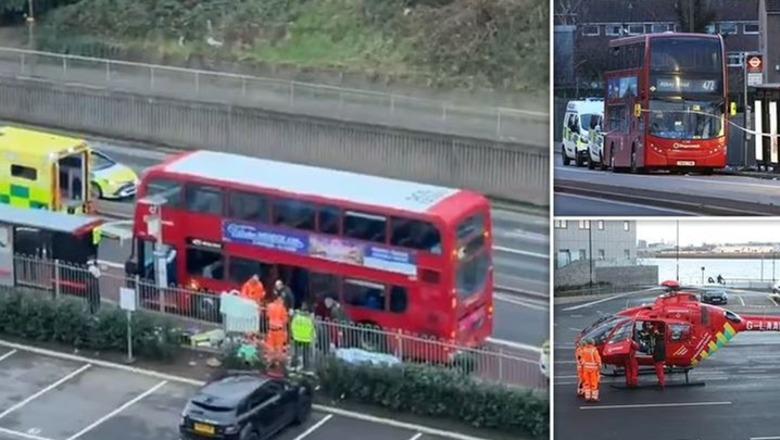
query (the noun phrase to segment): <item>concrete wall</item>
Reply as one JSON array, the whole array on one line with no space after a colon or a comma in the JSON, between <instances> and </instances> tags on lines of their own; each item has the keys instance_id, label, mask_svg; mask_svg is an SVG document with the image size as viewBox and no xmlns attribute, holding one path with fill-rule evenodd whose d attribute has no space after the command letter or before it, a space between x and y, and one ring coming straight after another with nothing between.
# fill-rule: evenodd
<instances>
[{"instance_id":1,"label":"concrete wall","mask_svg":"<svg viewBox=\"0 0 780 440\"><path fill-rule=\"evenodd\" d=\"M594 263L593 274L593 279L594 283L608 283L614 287L618 287L644 285L654 285L658 283L658 266L634 266L636 265L625 266L597 267ZM556 269L554 279L554 288L582 286L588 284L590 280L590 265L588 260L577 261L564 267Z\"/></svg>"},{"instance_id":2,"label":"concrete wall","mask_svg":"<svg viewBox=\"0 0 780 440\"><path fill-rule=\"evenodd\" d=\"M152 97L118 91L11 78L0 78L0 119L30 123L113 137L193 149L210 149L443 185L476 190L491 196L517 202L548 206L549 174L549 151L546 145L542 147L385 127L366 124L350 123L217 103L200 103L172 98Z\"/></svg>"},{"instance_id":3,"label":"concrete wall","mask_svg":"<svg viewBox=\"0 0 780 440\"><path fill-rule=\"evenodd\" d=\"M636 225L635 221L569 220L555 220L554 231L555 255L556 267L564 267L573 261L590 259L590 252L591 246L595 264L599 266L615 266L632 265L636 262L637 252Z\"/></svg>"}]
</instances>

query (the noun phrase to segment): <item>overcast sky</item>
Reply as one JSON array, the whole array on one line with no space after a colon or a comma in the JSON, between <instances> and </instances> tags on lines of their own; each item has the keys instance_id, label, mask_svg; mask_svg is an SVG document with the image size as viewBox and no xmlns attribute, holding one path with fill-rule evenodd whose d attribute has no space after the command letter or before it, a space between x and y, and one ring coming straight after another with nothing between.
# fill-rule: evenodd
<instances>
[{"instance_id":1,"label":"overcast sky","mask_svg":"<svg viewBox=\"0 0 780 440\"><path fill-rule=\"evenodd\" d=\"M733 243L762 242L780 242L780 220L706 220L680 220L680 244L684 246L691 245ZM674 243L676 239L676 221L655 220L649 221L637 220L637 239L646 240L650 243L659 242Z\"/></svg>"}]
</instances>

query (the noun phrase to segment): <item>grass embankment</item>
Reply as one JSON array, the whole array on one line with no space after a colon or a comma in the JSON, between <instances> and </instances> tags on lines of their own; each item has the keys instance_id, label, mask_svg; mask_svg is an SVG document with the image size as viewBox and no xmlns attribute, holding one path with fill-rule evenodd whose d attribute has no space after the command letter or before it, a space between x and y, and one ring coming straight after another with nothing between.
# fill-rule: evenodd
<instances>
[{"instance_id":1,"label":"grass embankment","mask_svg":"<svg viewBox=\"0 0 780 440\"><path fill-rule=\"evenodd\" d=\"M548 88L548 3L543 0L157 0L81 0L47 12L37 30L37 44L40 49L96 56L142 59L146 61L212 67L238 63L244 68L261 67L302 72L321 71L359 73L375 81L411 83L450 88L488 88L526 92Z\"/></svg>"}]
</instances>

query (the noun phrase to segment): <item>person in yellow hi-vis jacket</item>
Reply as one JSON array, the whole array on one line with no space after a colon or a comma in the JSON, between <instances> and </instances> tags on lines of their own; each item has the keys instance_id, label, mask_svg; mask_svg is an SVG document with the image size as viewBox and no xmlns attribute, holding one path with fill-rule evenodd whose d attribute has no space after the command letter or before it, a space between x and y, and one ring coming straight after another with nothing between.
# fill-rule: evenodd
<instances>
[{"instance_id":1,"label":"person in yellow hi-vis jacket","mask_svg":"<svg viewBox=\"0 0 780 440\"><path fill-rule=\"evenodd\" d=\"M294 345L293 350L293 366L299 366L305 369L309 367L309 361L312 349L312 345L316 337L316 332L314 320L311 314L308 310L308 306L304 303L299 310L296 310L291 321L291 332Z\"/></svg>"}]
</instances>

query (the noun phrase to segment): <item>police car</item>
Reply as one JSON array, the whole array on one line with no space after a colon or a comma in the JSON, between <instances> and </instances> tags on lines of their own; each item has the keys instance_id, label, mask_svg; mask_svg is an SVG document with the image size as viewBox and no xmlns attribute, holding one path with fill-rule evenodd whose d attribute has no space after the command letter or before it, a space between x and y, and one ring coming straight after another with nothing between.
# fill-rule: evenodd
<instances>
[{"instance_id":1,"label":"police car","mask_svg":"<svg viewBox=\"0 0 780 440\"><path fill-rule=\"evenodd\" d=\"M568 165L573 161L579 166L583 166L586 161L593 160L589 151L590 137L590 130L597 127L603 118L604 105L603 100L592 98L586 100L569 101L563 122L563 130L561 152L564 165ZM594 162L600 162L601 153L597 151Z\"/></svg>"}]
</instances>

